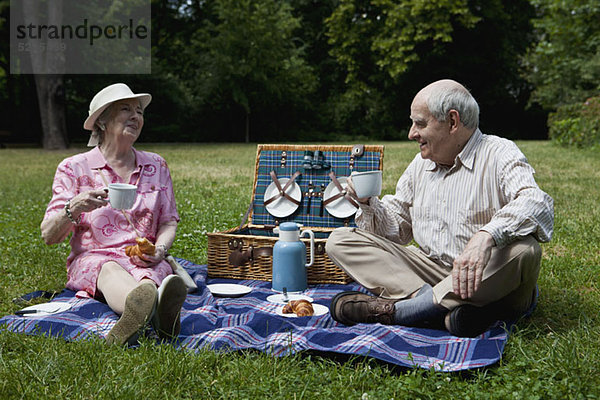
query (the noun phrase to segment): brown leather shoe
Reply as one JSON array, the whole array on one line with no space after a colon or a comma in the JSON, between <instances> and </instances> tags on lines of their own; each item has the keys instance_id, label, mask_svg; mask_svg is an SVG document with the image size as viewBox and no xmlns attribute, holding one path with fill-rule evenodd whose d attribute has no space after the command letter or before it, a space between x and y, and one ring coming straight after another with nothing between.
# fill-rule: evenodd
<instances>
[{"instance_id":1,"label":"brown leather shoe","mask_svg":"<svg viewBox=\"0 0 600 400\"><path fill-rule=\"evenodd\" d=\"M345 325L353 325L359 323L378 323L390 325L394 323L394 315L395 311L394 304L397 300L390 300L377 297L355 291L345 291L337 294L332 300L330 307L330 312L333 319Z\"/></svg>"}]
</instances>

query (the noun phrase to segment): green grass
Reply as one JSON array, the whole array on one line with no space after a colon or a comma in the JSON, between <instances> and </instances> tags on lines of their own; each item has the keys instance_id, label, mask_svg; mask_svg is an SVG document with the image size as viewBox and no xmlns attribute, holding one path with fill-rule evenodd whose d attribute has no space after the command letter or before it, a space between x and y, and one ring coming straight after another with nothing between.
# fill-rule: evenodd
<instances>
[{"instance_id":1,"label":"green grass","mask_svg":"<svg viewBox=\"0 0 600 400\"><path fill-rule=\"evenodd\" d=\"M500 363L489 368L460 374L448 374L429 371L397 369L362 357L345 361L309 354L277 358L257 352L222 354L209 351L190 353L144 341L138 349L107 348L100 340L68 343L58 339L26 336L5 332L0 333L0 398L184 398L387 399L419 398L424 399L596 399L600 397L600 301L599 286L600 264L600 156L595 151L560 148L549 142L519 142L520 146L536 170L537 183L555 199L555 235L550 243L542 245L544 253L539 285L541 291L539 305L532 317L519 323L510 338ZM36 149L0 149L0 316L12 313L19 308L10 299L38 289L61 290L66 280L65 261L69 251L68 242L49 248L40 238L39 227L50 193L50 187L56 166L64 157L85 150L80 148L62 152L46 152ZM224 145L138 145L140 149L156 151L165 157L171 168L179 210L182 218L172 253L199 263L206 262L206 233L236 226L247 208L251 193L256 146L238 144ZM384 174L384 193L392 193L397 179L417 151L415 143L385 143Z\"/></svg>"}]
</instances>

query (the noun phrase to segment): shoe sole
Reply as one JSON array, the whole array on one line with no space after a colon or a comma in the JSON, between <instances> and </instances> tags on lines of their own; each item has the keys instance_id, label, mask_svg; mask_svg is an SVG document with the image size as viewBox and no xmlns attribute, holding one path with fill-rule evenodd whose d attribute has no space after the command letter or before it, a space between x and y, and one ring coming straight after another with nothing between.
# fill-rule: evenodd
<instances>
[{"instance_id":1,"label":"shoe sole","mask_svg":"<svg viewBox=\"0 0 600 400\"><path fill-rule=\"evenodd\" d=\"M180 277L176 275L172 275L168 279L161 291L156 312L152 320L152 324L156 332L161 339L171 339L175 338L179 335L181 327L180 316L182 306L187 296L187 289L184 280Z\"/></svg>"},{"instance_id":2,"label":"shoe sole","mask_svg":"<svg viewBox=\"0 0 600 400\"><path fill-rule=\"evenodd\" d=\"M144 327L151 317L157 301L157 293L156 288L153 283L145 283L133 289L127 296L124 311L120 318L107 335L106 340L108 345L116 344L120 346L126 344L131 345L137 343L138 332Z\"/></svg>"}]
</instances>

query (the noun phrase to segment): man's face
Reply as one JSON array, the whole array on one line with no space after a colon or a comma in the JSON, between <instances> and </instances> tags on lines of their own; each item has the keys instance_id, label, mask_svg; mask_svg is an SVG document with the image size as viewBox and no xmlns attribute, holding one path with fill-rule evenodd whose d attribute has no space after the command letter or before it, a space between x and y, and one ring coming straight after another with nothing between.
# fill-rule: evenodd
<instances>
[{"instance_id":1,"label":"man's face","mask_svg":"<svg viewBox=\"0 0 600 400\"><path fill-rule=\"evenodd\" d=\"M413 123L409 131L408 139L418 141L422 158L431 160L437 163L448 165L453 165L455 155L451 152L453 139L449 133L450 130L448 122L440 122L436 120L430 112L423 97L417 95L413 101L411 108L411 113L410 117Z\"/></svg>"}]
</instances>

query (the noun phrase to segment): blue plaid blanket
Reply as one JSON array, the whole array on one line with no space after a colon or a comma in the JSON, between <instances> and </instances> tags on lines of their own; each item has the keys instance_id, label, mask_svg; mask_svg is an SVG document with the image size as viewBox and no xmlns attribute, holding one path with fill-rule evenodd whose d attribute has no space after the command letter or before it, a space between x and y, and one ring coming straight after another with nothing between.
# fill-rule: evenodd
<instances>
[{"instance_id":1,"label":"blue plaid blanket","mask_svg":"<svg viewBox=\"0 0 600 400\"><path fill-rule=\"evenodd\" d=\"M417 367L442 371L456 371L482 367L496 363L500 359L509 334L503 325L498 324L477 338L457 338L444 331L375 324L360 324L350 327L339 324L332 319L329 313L319 316L296 318L289 318L277 315L279 305L267 301L267 297L273 294L270 282L248 280L240 281L221 279L208 279L206 266L179 259L180 264L188 271L198 285L199 289L188 296L182 311L182 329L179 339L174 345L182 349L228 351L254 349L276 356L282 356L308 350L320 352L372 357L386 362L406 367ZM70 310L45 317L40 317L8 315L0 319L0 329L27 334L60 337L66 340L82 340L96 336L105 337L119 317L105 304L92 299L76 298L74 292L65 290L52 301L68 302L73 306ZM328 284L309 287L306 294L313 298L315 303L328 306L333 296L343 290L365 290L357 284L339 285ZM252 292L240 298L221 298L213 297L206 285L211 283L239 283L252 287Z\"/></svg>"}]
</instances>

